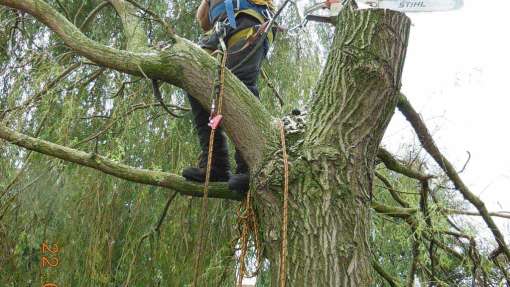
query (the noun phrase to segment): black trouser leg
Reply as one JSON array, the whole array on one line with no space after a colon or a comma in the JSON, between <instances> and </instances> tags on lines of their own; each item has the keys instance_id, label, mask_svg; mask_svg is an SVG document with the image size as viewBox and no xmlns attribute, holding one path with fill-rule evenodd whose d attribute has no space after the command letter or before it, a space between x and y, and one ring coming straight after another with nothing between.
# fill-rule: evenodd
<instances>
[{"instance_id":1,"label":"black trouser leg","mask_svg":"<svg viewBox=\"0 0 510 287\"><path fill-rule=\"evenodd\" d=\"M241 41L228 48L228 56L226 66L230 69L234 67L243 60L242 65L232 71L258 99L259 94L257 86L257 81L260 71L262 61L267 53L268 45L267 39L262 45L254 44L240 51L240 48L245 45L245 41ZM188 95L194 119L202 150L201 158L199 164L199 168L188 168L183 171L183 176L189 179L196 180L202 179L197 174L203 175L203 170L206 166L207 161L208 143L211 130L208 125L209 113L192 97ZM213 157L211 178L215 178L215 174L219 174L220 179L228 178L228 171L230 167L228 160L228 151L225 137L220 127L216 132L213 149ZM237 173L241 174L246 177L248 176L248 166L236 149ZM237 19L245 22L249 26L259 24L256 20L249 16L242 16ZM249 181L244 178L241 185L234 184L232 189L242 191L247 190ZM252 52L256 47L256 52ZM228 42L227 38L224 42Z\"/></svg>"},{"instance_id":2,"label":"black trouser leg","mask_svg":"<svg viewBox=\"0 0 510 287\"><path fill-rule=\"evenodd\" d=\"M248 56L251 57L245 61L241 66L232 71L246 86L251 91L255 97L259 98L259 93L257 85L258 75L259 77L262 62L267 52L268 45L266 39L265 42L257 48L257 41L253 45L240 52L236 53L244 44L244 40L228 49L232 53L227 60L227 67L230 68L234 67L240 62ZM248 166L238 150L236 149L235 159L237 164L236 173L240 173L247 174L249 170ZM258 51L252 52L256 47Z\"/></svg>"},{"instance_id":3,"label":"black trouser leg","mask_svg":"<svg viewBox=\"0 0 510 287\"><path fill-rule=\"evenodd\" d=\"M262 45L257 45L257 42L248 48L240 52L236 53L240 48L244 45L244 42L239 43L228 49L233 52L232 56L227 59L227 64L228 68L235 67L240 61L244 61L242 65L232 71L246 86L251 91L255 97L259 98L259 92L257 86L257 80L260 73L261 64L267 52L268 44L266 39ZM250 179L249 174L249 167L238 150L236 149L235 159L237 165L236 172L237 173L230 177L228 183L229 189L235 192L244 193L248 191Z\"/></svg>"},{"instance_id":4,"label":"black trouser leg","mask_svg":"<svg viewBox=\"0 0 510 287\"><path fill-rule=\"evenodd\" d=\"M198 168L186 168L183 172L183 176L188 179L198 181L205 181L205 172L207 165L209 142L211 132L211 128L208 126L210 113L202 107L200 103L189 94L188 97L190 103L196 130L198 135L201 152L199 159ZM213 148L211 168L211 181L227 181L228 179L230 169L230 165L228 157L228 151L227 140L221 127L216 130L213 142Z\"/></svg>"}]
</instances>

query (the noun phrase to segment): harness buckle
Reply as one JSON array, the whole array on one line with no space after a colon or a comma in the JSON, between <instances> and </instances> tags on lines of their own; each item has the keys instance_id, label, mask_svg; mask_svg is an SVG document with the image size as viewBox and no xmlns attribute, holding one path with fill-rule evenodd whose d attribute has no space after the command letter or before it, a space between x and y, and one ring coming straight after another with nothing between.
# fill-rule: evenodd
<instances>
[{"instance_id":1,"label":"harness buckle","mask_svg":"<svg viewBox=\"0 0 510 287\"><path fill-rule=\"evenodd\" d=\"M260 13L266 20L270 20L274 17L274 13L269 9L264 9L260 11Z\"/></svg>"}]
</instances>

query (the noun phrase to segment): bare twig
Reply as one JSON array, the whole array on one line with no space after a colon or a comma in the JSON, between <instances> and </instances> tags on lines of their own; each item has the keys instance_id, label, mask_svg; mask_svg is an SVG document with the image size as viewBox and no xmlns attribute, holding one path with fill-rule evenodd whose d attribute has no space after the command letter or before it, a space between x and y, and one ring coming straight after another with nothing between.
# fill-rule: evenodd
<instances>
[{"instance_id":1,"label":"bare twig","mask_svg":"<svg viewBox=\"0 0 510 287\"><path fill-rule=\"evenodd\" d=\"M272 82L269 78L264 68L262 68L261 71L261 75L264 80L268 86L273 92L273 93L279 101L280 107L284 107L284 103L283 99L278 91Z\"/></svg>"},{"instance_id":2,"label":"bare twig","mask_svg":"<svg viewBox=\"0 0 510 287\"><path fill-rule=\"evenodd\" d=\"M85 19L79 27L80 30L83 31L87 28L89 24L95 17L100 11L100 10L109 5L109 3L107 2L103 2L101 3L89 13Z\"/></svg>"},{"instance_id":3,"label":"bare twig","mask_svg":"<svg viewBox=\"0 0 510 287\"><path fill-rule=\"evenodd\" d=\"M60 1L61 0L56 0L57 3L59 7L63 10L65 16L69 21L70 19L70 18L68 10L64 7Z\"/></svg>"},{"instance_id":4,"label":"bare twig","mask_svg":"<svg viewBox=\"0 0 510 287\"><path fill-rule=\"evenodd\" d=\"M157 224L154 229L155 232L159 233L163 222L166 217L167 214L170 206L173 200L174 200L178 193L176 192L172 192L167 201L164 209Z\"/></svg>"},{"instance_id":5,"label":"bare twig","mask_svg":"<svg viewBox=\"0 0 510 287\"><path fill-rule=\"evenodd\" d=\"M77 11L74 16L73 23L75 26L77 23L77 19L81 12L85 4L85 1L82 1Z\"/></svg>"},{"instance_id":6,"label":"bare twig","mask_svg":"<svg viewBox=\"0 0 510 287\"><path fill-rule=\"evenodd\" d=\"M468 151L467 150L468 157L465 163L462 168L458 173L460 174L464 172L471 159L471 153Z\"/></svg>"},{"instance_id":7,"label":"bare twig","mask_svg":"<svg viewBox=\"0 0 510 287\"><path fill-rule=\"evenodd\" d=\"M171 26L165 21L156 13L153 11L149 9L144 7L135 1L133 0L126 0L134 6L148 14L156 21L162 25L166 32L170 35L174 35L176 33L175 32Z\"/></svg>"},{"instance_id":8,"label":"bare twig","mask_svg":"<svg viewBox=\"0 0 510 287\"><path fill-rule=\"evenodd\" d=\"M375 172L376 177L387 187L387 189L390 193L393 199L403 207L405 208L409 208L410 207L409 203L408 203L403 199L400 196L389 181L389 180L384 177L383 175L378 172Z\"/></svg>"}]
</instances>

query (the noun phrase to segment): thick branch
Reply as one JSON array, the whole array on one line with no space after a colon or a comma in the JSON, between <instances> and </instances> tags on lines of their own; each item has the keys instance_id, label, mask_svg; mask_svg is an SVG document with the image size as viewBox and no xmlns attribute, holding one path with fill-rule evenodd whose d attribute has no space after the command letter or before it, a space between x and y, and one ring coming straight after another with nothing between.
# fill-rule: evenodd
<instances>
[{"instance_id":1,"label":"thick branch","mask_svg":"<svg viewBox=\"0 0 510 287\"><path fill-rule=\"evenodd\" d=\"M24 148L64 160L95 169L104 173L112 175L119 178L139 183L167 188L174 190L184 195L195 196L202 196L203 186L183 179L182 177L170 173L134 168L111 160L99 155L84 152L59 145L43 140L30 137L12 130L0 124L0 138ZM209 192L208 196L212 198L219 198L237 200L241 200L241 197L229 191L226 184L215 183L209 185Z\"/></svg>"},{"instance_id":2,"label":"thick branch","mask_svg":"<svg viewBox=\"0 0 510 287\"><path fill-rule=\"evenodd\" d=\"M510 250L506 245L504 237L490 215L484 203L473 193L469 189L464 183L451 163L445 158L436 145L426 126L419 115L414 109L404 95L401 95L398 104L398 108L410 123L413 127L422 145L425 149L434 159L447 175L454 184L456 188L460 191L464 198L474 205L492 232L498 244L508 259L510 261Z\"/></svg>"},{"instance_id":3,"label":"thick branch","mask_svg":"<svg viewBox=\"0 0 510 287\"><path fill-rule=\"evenodd\" d=\"M404 175L408 177L416 179L422 181L432 178L432 176L423 174L416 170L405 166L401 163L388 151L381 147L379 147L377 157L384 163L387 168L391 170Z\"/></svg>"},{"instance_id":4,"label":"thick branch","mask_svg":"<svg viewBox=\"0 0 510 287\"><path fill-rule=\"evenodd\" d=\"M204 107L209 108L211 92L218 64L211 56L197 46L185 39L176 36L172 37L173 41L161 51L149 50L142 52L128 52L105 46L88 38L76 27L43 0L0 0L0 4L27 12L57 33L69 47L81 55L98 64L121 72L165 81L182 88L199 101ZM264 151L271 145L277 142L277 133L276 128L271 122L271 116L262 106L245 86L231 73L227 71L225 81L225 98L223 106L223 113L224 119L223 126L240 151L250 167L258 166L264 157Z\"/></svg>"},{"instance_id":5,"label":"thick branch","mask_svg":"<svg viewBox=\"0 0 510 287\"><path fill-rule=\"evenodd\" d=\"M414 215L417 211L417 209L411 208L402 208L385 205L373 201L371 205L372 208L378 213L389 216L404 219L408 219Z\"/></svg>"}]
</instances>

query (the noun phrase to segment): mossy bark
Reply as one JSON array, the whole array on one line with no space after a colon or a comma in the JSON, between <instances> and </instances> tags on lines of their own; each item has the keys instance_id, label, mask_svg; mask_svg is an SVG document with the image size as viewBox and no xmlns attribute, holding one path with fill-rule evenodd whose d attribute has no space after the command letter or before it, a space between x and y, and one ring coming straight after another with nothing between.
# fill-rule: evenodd
<instances>
[{"instance_id":1,"label":"mossy bark","mask_svg":"<svg viewBox=\"0 0 510 287\"><path fill-rule=\"evenodd\" d=\"M311 111L306 130L296 142L297 146L291 147L291 169L292 173L290 186L288 252L286 277L289 286L370 286L372 272L369 238L371 230L370 206L374 164L381 139L395 109L397 102L410 25L409 19L401 13L382 10L356 10L346 7L338 18L337 28L326 66L311 104ZM271 160L259 174L259 188L255 196L266 255L275 266L279 264L281 208L281 190L269 188L278 185L281 160ZM276 273L279 268L272 268Z\"/></svg>"}]
</instances>

